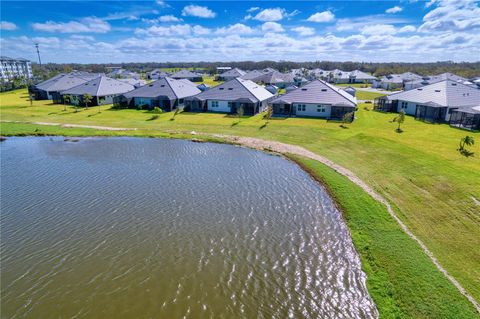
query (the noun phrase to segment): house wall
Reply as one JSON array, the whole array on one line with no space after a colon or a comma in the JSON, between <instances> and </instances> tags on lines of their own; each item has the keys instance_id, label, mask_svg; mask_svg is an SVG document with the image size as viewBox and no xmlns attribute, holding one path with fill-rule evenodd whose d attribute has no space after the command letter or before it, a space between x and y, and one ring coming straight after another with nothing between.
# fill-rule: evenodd
<instances>
[{"instance_id":1,"label":"house wall","mask_svg":"<svg viewBox=\"0 0 480 319\"><path fill-rule=\"evenodd\" d=\"M320 104L315 104L297 103L293 103L293 107L297 116L305 116L314 117L329 118L331 114L331 107L330 105ZM303 105L305 105L305 111L303 110ZM300 108L299 110L299 106L302 106Z\"/></svg>"},{"instance_id":2,"label":"house wall","mask_svg":"<svg viewBox=\"0 0 480 319\"><path fill-rule=\"evenodd\" d=\"M231 112L231 109L228 104L228 101L212 100L208 100L207 103L207 109L208 111L217 112L224 112L228 113ZM213 102L218 102L218 107L211 106L215 103Z\"/></svg>"},{"instance_id":3,"label":"house wall","mask_svg":"<svg viewBox=\"0 0 480 319\"><path fill-rule=\"evenodd\" d=\"M134 105L137 107L143 105L148 105L150 107L154 106L153 105L153 99L151 98L138 97L134 97Z\"/></svg>"},{"instance_id":4,"label":"house wall","mask_svg":"<svg viewBox=\"0 0 480 319\"><path fill-rule=\"evenodd\" d=\"M415 116L416 112L417 104L415 103L406 101L398 100L397 112L401 112L399 111L404 107L406 114ZM406 104L406 108L404 105L402 108L402 104Z\"/></svg>"},{"instance_id":5,"label":"house wall","mask_svg":"<svg viewBox=\"0 0 480 319\"><path fill-rule=\"evenodd\" d=\"M113 104L113 101L114 95L109 95L105 96L97 97L97 105L100 105ZM103 101L102 99L103 97Z\"/></svg>"}]
</instances>

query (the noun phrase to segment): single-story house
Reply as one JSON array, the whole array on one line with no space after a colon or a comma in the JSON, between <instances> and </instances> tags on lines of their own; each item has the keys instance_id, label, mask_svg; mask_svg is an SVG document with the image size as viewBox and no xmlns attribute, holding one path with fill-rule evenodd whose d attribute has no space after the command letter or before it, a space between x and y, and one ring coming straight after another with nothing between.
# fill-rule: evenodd
<instances>
[{"instance_id":1,"label":"single-story house","mask_svg":"<svg viewBox=\"0 0 480 319\"><path fill-rule=\"evenodd\" d=\"M392 74L382 77L378 80L374 80L372 83L372 87L377 88L382 88L387 90L400 89L404 87L405 83L413 81L421 80L423 76L410 72L406 72L401 74Z\"/></svg>"},{"instance_id":2,"label":"single-story house","mask_svg":"<svg viewBox=\"0 0 480 319\"><path fill-rule=\"evenodd\" d=\"M239 78L228 81L199 94L185 99L186 110L194 112L204 112L208 111L213 112L232 113L236 113L238 108L242 107L245 114L252 115L264 111L268 105L269 100L275 96L268 91L262 86L255 83L249 80L244 80Z\"/></svg>"},{"instance_id":3,"label":"single-story house","mask_svg":"<svg viewBox=\"0 0 480 319\"><path fill-rule=\"evenodd\" d=\"M146 73L146 75L147 79L152 80L157 80L161 78L169 76L169 73L165 72L160 69L155 69L151 71Z\"/></svg>"},{"instance_id":4,"label":"single-story house","mask_svg":"<svg viewBox=\"0 0 480 319\"><path fill-rule=\"evenodd\" d=\"M126 70L122 68L113 68L111 72L107 74L108 77L118 79L135 79L137 80L141 78L139 73L131 71Z\"/></svg>"},{"instance_id":5,"label":"single-story house","mask_svg":"<svg viewBox=\"0 0 480 319\"><path fill-rule=\"evenodd\" d=\"M62 73L55 76L49 79L39 83L33 86L29 87L29 93L33 95L35 100L41 100L52 99L54 103L62 103L60 92L71 88L103 75L105 74L100 73L92 73L77 71L67 73Z\"/></svg>"},{"instance_id":6,"label":"single-story house","mask_svg":"<svg viewBox=\"0 0 480 319\"><path fill-rule=\"evenodd\" d=\"M284 88L288 85L291 84L295 84L295 79L293 75L291 74L287 74L279 72L275 70L264 73L256 77L251 79L251 81L264 84L265 85L274 85L280 88Z\"/></svg>"},{"instance_id":7,"label":"single-story house","mask_svg":"<svg viewBox=\"0 0 480 319\"><path fill-rule=\"evenodd\" d=\"M375 99L374 109L381 111L392 112L398 112L403 109L406 114L414 116L417 119L434 123L442 123L449 122L453 111L464 112L480 105L480 89L451 80L446 80L417 88L392 94Z\"/></svg>"},{"instance_id":8,"label":"single-story house","mask_svg":"<svg viewBox=\"0 0 480 319\"><path fill-rule=\"evenodd\" d=\"M69 89L61 92L62 101L67 94L71 97L70 104L75 105L83 105L83 96L88 94L92 96L92 100L89 104L89 106L94 106L108 104L112 104L114 97L126 93L135 89L133 85L114 79L105 76L101 76Z\"/></svg>"},{"instance_id":9,"label":"single-story house","mask_svg":"<svg viewBox=\"0 0 480 319\"><path fill-rule=\"evenodd\" d=\"M170 77L174 79L186 79L192 82L199 82L203 81L203 79L202 75L194 72L188 71L190 70L183 69L171 75Z\"/></svg>"},{"instance_id":10,"label":"single-story house","mask_svg":"<svg viewBox=\"0 0 480 319\"><path fill-rule=\"evenodd\" d=\"M238 77L241 77L246 74L246 72L242 70L237 68L233 68L222 73L218 76L218 80L223 81L229 81Z\"/></svg>"},{"instance_id":11,"label":"single-story house","mask_svg":"<svg viewBox=\"0 0 480 319\"><path fill-rule=\"evenodd\" d=\"M451 73L444 73L439 75L431 76L425 76L420 79L416 80L408 81L404 83L404 90L408 90L416 88L435 83L446 80L450 80L458 82L465 84L473 84L473 83L462 77Z\"/></svg>"},{"instance_id":12,"label":"single-story house","mask_svg":"<svg viewBox=\"0 0 480 319\"><path fill-rule=\"evenodd\" d=\"M259 70L253 70L248 72L245 75L241 76L242 79L247 80L252 80L264 74L265 73Z\"/></svg>"},{"instance_id":13,"label":"single-story house","mask_svg":"<svg viewBox=\"0 0 480 319\"><path fill-rule=\"evenodd\" d=\"M176 80L169 77L165 77L126 93L115 99L115 105L125 107L139 107L152 109L155 107L159 107L165 111L170 111L175 109L184 105L184 98L198 94L202 91L197 88L195 84L185 79L180 80Z\"/></svg>"},{"instance_id":14,"label":"single-story house","mask_svg":"<svg viewBox=\"0 0 480 319\"><path fill-rule=\"evenodd\" d=\"M356 96L356 89L350 86L342 88L343 90L354 97Z\"/></svg>"},{"instance_id":15,"label":"single-story house","mask_svg":"<svg viewBox=\"0 0 480 319\"><path fill-rule=\"evenodd\" d=\"M316 117L330 119L342 119L345 114L351 112L355 112L357 105L356 98L344 91L322 80L315 80L302 87L296 89L271 101L274 116L297 116Z\"/></svg>"}]
</instances>

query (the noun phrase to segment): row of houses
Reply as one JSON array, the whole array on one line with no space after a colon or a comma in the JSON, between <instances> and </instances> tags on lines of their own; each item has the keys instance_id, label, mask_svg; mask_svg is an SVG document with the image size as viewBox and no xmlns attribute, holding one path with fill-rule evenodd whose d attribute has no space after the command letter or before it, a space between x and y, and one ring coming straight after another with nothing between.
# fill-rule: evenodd
<instances>
[{"instance_id":1,"label":"row of houses","mask_svg":"<svg viewBox=\"0 0 480 319\"><path fill-rule=\"evenodd\" d=\"M113 79L99 73L73 72L67 74L62 74L36 85L30 89L38 99L51 99L56 103L64 103L66 94L70 97L69 103L76 105L83 104L83 97L87 94L93 97L90 105L112 104L122 107L149 109L159 107L165 111L171 111L181 107L186 111L197 112L209 112L236 113L241 107L245 115L253 115L264 111L270 105L274 116L294 116L315 117L329 119L341 119L346 113L355 112L357 105L354 89L337 87L323 80L315 79L282 95L268 90L262 83L243 78L248 72L239 77L234 77L213 88L201 87L187 79L175 79L168 76L138 87L117 79ZM375 110L387 112L398 112L402 110L420 120L436 123L449 123L453 126L469 129L480 129L480 89L476 86L449 79L377 98L374 105ZM260 71L263 75L273 72L269 70L264 72Z\"/></svg>"},{"instance_id":2,"label":"row of houses","mask_svg":"<svg viewBox=\"0 0 480 319\"><path fill-rule=\"evenodd\" d=\"M423 76L410 72L406 72L401 74L392 74L384 76L377 80L373 81L372 87L377 88L382 88L386 90L408 90L439 82L446 80L450 80L461 83L469 85L480 85L480 81L471 80L471 81L463 77L450 73L443 73L438 75L428 76Z\"/></svg>"},{"instance_id":3,"label":"row of houses","mask_svg":"<svg viewBox=\"0 0 480 319\"><path fill-rule=\"evenodd\" d=\"M466 129L475 130L480 130L480 88L474 85L465 84L451 79L447 79L427 85L395 93L377 98L374 103L374 109L379 111L388 112L399 112L403 109L407 115L414 116L416 119L433 123L448 123L453 126Z\"/></svg>"}]
</instances>

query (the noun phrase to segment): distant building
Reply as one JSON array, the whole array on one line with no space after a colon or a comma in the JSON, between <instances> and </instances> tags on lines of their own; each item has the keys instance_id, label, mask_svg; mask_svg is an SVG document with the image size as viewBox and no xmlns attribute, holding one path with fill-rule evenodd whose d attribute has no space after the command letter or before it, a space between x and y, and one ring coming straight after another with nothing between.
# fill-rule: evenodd
<instances>
[{"instance_id":1,"label":"distant building","mask_svg":"<svg viewBox=\"0 0 480 319\"><path fill-rule=\"evenodd\" d=\"M422 80L422 76L411 72L406 72L401 74L391 74L382 77L378 80L373 81L372 87L377 88L382 88L388 90L398 89L402 89L407 82Z\"/></svg>"},{"instance_id":2,"label":"distant building","mask_svg":"<svg viewBox=\"0 0 480 319\"><path fill-rule=\"evenodd\" d=\"M0 56L0 80L5 82L9 82L15 78L20 78L29 79L33 77L31 66L31 61L21 58L11 58L4 56Z\"/></svg>"},{"instance_id":3,"label":"distant building","mask_svg":"<svg viewBox=\"0 0 480 319\"><path fill-rule=\"evenodd\" d=\"M238 77L241 77L247 73L242 70L237 68L236 68L225 71L218 76L218 80L223 81L228 81Z\"/></svg>"},{"instance_id":4,"label":"distant building","mask_svg":"<svg viewBox=\"0 0 480 319\"><path fill-rule=\"evenodd\" d=\"M197 73L184 69L183 69L171 75L170 77L174 79L186 79L193 82L202 82L203 80L203 78L201 74Z\"/></svg>"}]
</instances>

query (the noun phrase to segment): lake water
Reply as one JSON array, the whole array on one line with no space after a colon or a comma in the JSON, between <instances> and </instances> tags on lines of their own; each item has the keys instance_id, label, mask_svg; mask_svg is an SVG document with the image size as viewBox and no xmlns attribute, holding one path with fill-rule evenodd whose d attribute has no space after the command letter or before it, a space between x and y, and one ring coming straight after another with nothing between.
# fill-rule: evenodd
<instances>
[{"instance_id":1,"label":"lake water","mask_svg":"<svg viewBox=\"0 0 480 319\"><path fill-rule=\"evenodd\" d=\"M377 318L377 311L366 289L365 276L343 220L325 190L294 164L280 157L234 146L174 140L124 138L87 138L74 142L58 137L46 138L11 138L1 143L1 304L2 318L321 318Z\"/></svg>"}]
</instances>

